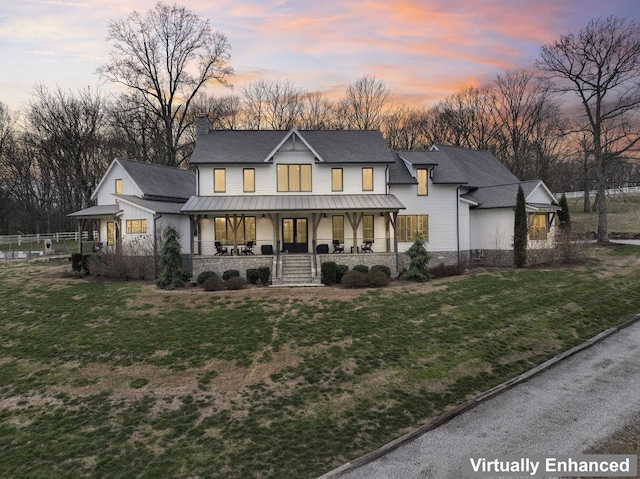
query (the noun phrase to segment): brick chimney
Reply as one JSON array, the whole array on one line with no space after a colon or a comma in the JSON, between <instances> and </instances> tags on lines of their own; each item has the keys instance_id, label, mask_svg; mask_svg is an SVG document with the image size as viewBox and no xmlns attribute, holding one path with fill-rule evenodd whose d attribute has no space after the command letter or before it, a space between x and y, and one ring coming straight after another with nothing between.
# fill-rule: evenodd
<instances>
[{"instance_id":1,"label":"brick chimney","mask_svg":"<svg viewBox=\"0 0 640 479\"><path fill-rule=\"evenodd\" d=\"M206 113L197 113L196 116L196 129L197 137L203 135L207 135L211 128L211 122L208 117Z\"/></svg>"}]
</instances>

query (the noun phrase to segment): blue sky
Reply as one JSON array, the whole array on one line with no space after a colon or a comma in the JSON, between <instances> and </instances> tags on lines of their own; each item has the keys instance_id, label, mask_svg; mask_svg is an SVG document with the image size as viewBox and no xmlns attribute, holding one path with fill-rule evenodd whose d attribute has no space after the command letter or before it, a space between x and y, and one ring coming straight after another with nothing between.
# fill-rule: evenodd
<instances>
[{"instance_id":1,"label":"blue sky","mask_svg":"<svg viewBox=\"0 0 640 479\"><path fill-rule=\"evenodd\" d=\"M372 74L385 81L398 101L414 105L432 103L467 85L479 85L490 81L506 69L532 66L541 45L552 41L562 34L582 28L593 18L614 15L640 19L640 2L633 0L399 0L392 1L342 0L184 0L178 3L211 22L212 26L226 35L232 47L231 63L237 73L230 80L236 90L257 79L290 81L304 90L322 92L333 98L340 97L347 85L363 75ZM107 92L113 87L101 84L95 69L106 62L111 44L106 41L108 20L126 17L132 10L146 11L157 3L151 0L0 0L0 100L16 111L30 98L36 84L75 91L88 86ZM213 88L211 94L225 94L223 88Z\"/></svg>"}]
</instances>

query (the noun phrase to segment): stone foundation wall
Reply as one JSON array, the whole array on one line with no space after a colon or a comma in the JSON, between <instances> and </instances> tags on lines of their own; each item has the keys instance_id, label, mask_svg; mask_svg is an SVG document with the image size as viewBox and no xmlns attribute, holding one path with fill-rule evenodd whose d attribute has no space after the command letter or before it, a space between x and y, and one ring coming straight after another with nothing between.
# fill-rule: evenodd
<instances>
[{"instance_id":1,"label":"stone foundation wall","mask_svg":"<svg viewBox=\"0 0 640 479\"><path fill-rule=\"evenodd\" d=\"M228 270L239 270L240 276L246 279L246 269L257 269L261 267L268 267L273 270L273 264L274 256L268 255L255 255L253 256L210 256L204 257L198 256L194 256L193 261L193 265L192 280L195 281L198 275L205 271L212 271L221 277L224 272Z\"/></svg>"},{"instance_id":2,"label":"stone foundation wall","mask_svg":"<svg viewBox=\"0 0 640 479\"><path fill-rule=\"evenodd\" d=\"M376 265L383 265L387 266L391 269L392 273L396 272L397 277L396 264L396 253L363 253L357 254L341 253L336 254L327 254L317 255L319 264L332 261L339 265L348 265L350 270L357 265L365 265L370 267ZM404 256L404 253L399 253L400 257Z\"/></svg>"}]
</instances>

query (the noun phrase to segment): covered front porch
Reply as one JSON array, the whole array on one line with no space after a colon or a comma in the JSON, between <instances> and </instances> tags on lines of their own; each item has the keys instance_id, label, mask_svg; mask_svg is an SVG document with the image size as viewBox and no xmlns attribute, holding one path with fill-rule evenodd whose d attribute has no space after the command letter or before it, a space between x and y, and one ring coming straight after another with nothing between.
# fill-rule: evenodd
<instances>
[{"instance_id":1,"label":"covered front porch","mask_svg":"<svg viewBox=\"0 0 640 479\"><path fill-rule=\"evenodd\" d=\"M308 255L310 259L310 274L313 281L319 281L320 262L318 255L367 255L379 253L396 255L398 249L395 228L398 212L405 207L392 195L330 195L224 196L192 197L181 210L190 216L192 248L192 264L199 265L212 262L204 258L229 261L229 257L245 256L255 258L265 256L272 257L272 279L275 284L282 279L287 261L281 258L288 255ZM247 251L248 244L252 250Z\"/></svg>"},{"instance_id":2,"label":"covered front porch","mask_svg":"<svg viewBox=\"0 0 640 479\"><path fill-rule=\"evenodd\" d=\"M89 254L99 249L105 251L109 249L120 250L122 243L121 225L120 222L121 210L118 204L94 206L69 214L69 217L76 219L77 223L77 230L81 239L84 231L88 232L87 241L79 241L79 253L84 254Z\"/></svg>"}]
</instances>

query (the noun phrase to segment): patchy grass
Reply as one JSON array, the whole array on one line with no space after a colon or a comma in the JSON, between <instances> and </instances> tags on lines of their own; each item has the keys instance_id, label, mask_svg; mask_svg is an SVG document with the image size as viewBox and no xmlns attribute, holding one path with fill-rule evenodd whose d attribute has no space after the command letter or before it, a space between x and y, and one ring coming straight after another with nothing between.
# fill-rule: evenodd
<instances>
[{"instance_id":1,"label":"patchy grass","mask_svg":"<svg viewBox=\"0 0 640 479\"><path fill-rule=\"evenodd\" d=\"M0 478L143 477L299 478L314 477L379 446L473 396L540 363L640 311L640 248L623 247L596 249L589 265L567 269L488 270L467 276L373 290L255 288L243 291L207 293L195 288L166 293L145 282L108 283L62 277L63 267L36 265L0 265L0 343Z\"/></svg>"}]
</instances>

